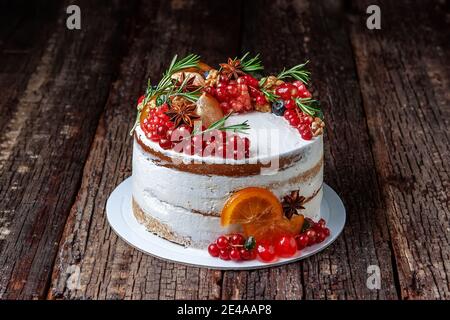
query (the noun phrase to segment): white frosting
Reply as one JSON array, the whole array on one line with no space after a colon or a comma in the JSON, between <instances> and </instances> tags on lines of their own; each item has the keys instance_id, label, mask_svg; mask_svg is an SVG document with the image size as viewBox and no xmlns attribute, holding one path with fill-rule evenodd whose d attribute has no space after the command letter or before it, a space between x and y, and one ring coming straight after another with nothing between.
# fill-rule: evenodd
<instances>
[{"instance_id":1,"label":"white frosting","mask_svg":"<svg viewBox=\"0 0 450 320\"><path fill-rule=\"evenodd\" d=\"M220 225L219 217L203 215L197 212L216 214L220 213L225 202L232 193L243 188L253 186L267 187L280 199L293 190L300 190L300 194L307 198L316 196L306 204L306 209L302 213L314 219L318 218L320 214L319 209L322 196L323 168L322 162L323 152L323 142L322 135L310 141L303 140L295 129L291 127L283 118L267 113L254 112L230 117L227 124L236 124L247 120L251 128L248 133L251 144L251 155L253 159L277 161L281 157L296 157L300 159L288 167L278 171L273 171L268 174L261 174L246 176L232 176L197 174L166 167L155 161L154 156L144 151L140 145L135 141L133 151L133 197L143 211L167 225L172 231L181 236L191 238L193 246L203 247L213 240L220 234L227 232ZM142 142L151 148L172 158L183 158L183 160L196 158L177 153L172 150L164 150L146 138L139 126L136 132ZM268 143L276 145L278 148L266 148ZM320 162L320 168L318 173L313 169ZM213 162L217 158L207 158L206 163ZM232 165L242 163L232 159ZM271 137L273 142L268 142L267 135ZM304 179L295 179L303 176L309 172ZM267 133L275 127L275 132ZM267 139L262 138L265 134Z\"/></svg>"},{"instance_id":2,"label":"white frosting","mask_svg":"<svg viewBox=\"0 0 450 320\"><path fill-rule=\"evenodd\" d=\"M202 157L195 155L192 156L180 153L173 150L164 150L158 144L148 139L139 125L136 129L136 132L142 142L154 150L166 156L186 162L191 162L195 161L203 163L228 163L232 164L247 163L255 163L258 161L265 163L270 162L274 157L278 158L292 155L301 148L314 144L317 139L321 139L321 136L308 141L302 139L298 131L294 128L282 117L270 113L252 112L253 113L235 114L229 117L226 122L226 126L243 123L246 119L251 128L243 133L236 133L242 137L248 137L250 141L250 158L245 160L223 159L219 157Z\"/></svg>"}]
</instances>

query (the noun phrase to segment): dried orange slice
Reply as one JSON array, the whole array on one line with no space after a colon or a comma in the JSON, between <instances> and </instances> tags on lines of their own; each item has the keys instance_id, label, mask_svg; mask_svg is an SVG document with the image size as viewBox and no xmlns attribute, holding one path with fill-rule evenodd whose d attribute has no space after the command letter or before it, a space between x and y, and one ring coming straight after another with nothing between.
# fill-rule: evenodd
<instances>
[{"instance_id":1,"label":"dried orange slice","mask_svg":"<svg viewBox=\"0 0 450 320\"><path fill-rule=\"evenodd\" d=\"M243 229L246 236L252 235L256 240L263 240L274 241L280 236L289 234L290 235L295 235L299 233L303 224L304 218L302 214L298 216L294 216L290 220L283 216L272 220L259 220L252 223L243 225Z\"/></svg>"},{"instance_id":2,"label":"dried orange slice","mask_svg":"<svg viewBox=\"0 0 450 320\"><path fill-rule=\"evenodd\" d=\"M221 223L223 227L232 224L238 224L245 225L263 221L269 221L279 219L283 216L283 211L281 203L275 195L270 191L264 188L256 187L250 187L241 190L233 194L226 202L221 213Z\"/></svg>"}]
</instances>

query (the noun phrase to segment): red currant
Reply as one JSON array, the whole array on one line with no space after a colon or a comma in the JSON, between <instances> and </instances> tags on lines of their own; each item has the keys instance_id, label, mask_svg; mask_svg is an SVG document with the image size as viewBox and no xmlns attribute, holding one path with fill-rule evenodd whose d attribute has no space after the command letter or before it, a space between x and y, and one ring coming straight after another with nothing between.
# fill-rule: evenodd
<instances>
[{"instance_id":1,"label":"red currant","mask_svg":"<svg viewBox=\"0 0 450 320\"><path fill-rule=\"evenodd\" d=\"M245 239L242 235L237 233L238 234L235 234L231 235L230 240L231 245L237 246L242 245L244 244L245 240Z\"/></svg>"},{"instance_id":2,"label":"red currant","mask_svg":"<svg viewBox=\"0 0 450 320\"><path fill-rule=\"evenodd\" d=\"M301 250L308 246L309 241L309 237L306 234L302 233L296 238L297 248L299 250Z\"/></svg>"},{"instance_id":3,"label":"red currant","mask_svg":"<svg viewBox=\"0 0 450 320\"><path fill-rule=\"evenodd\" d=\"M247 250L243 248L242 247L239 251L239 252L241 255L242 260L254 260L256 257L256 251L254 250Z\"/></svg>"},{"instance_id":4,"label":"red currant","mask_svg":"<svg viewBox=\"0 0 450 320\"><path fill-rule=\"evenodd\" d=\"M324 234L327 238L330 234L330 229L326 227L324 227L322 231L323 231Z\"/></svg>"},{"instance_id":5,"label":"red currant","mask_svg":"<svg viewBox=\"0 0 450 320\"><path fill-rule=\"evenodd\" d=\"M284 105L287 110L292 110L296 108L296 104L295 104L294 100L290 99L284 101Z\"/></svg>"},{"instance_id":6,"label":"red currant","mask_svg":"<svg viewBox=\"0 0 450 320\"><path fill-rule=\"evenodd\" d=\"M316 241L316 243L320 243L324 241L326 237L325 233L321 230L322 231L317 232Z\"/></svg>"},{"instance_id":7,"label":"red currant","mask_svg":"<svg viewBox=\"0 0 450 320\"><path fill-rule=\"evenodd\" d=\"M283 99L286 100L291 98L290 89L288 85L287 84L283 84L278 87L277 87L275 91L276 95L277 95Z\"/></svg>"},{"instance_id":8,"label":"red currant","mask_svg":"<svg viewBox=\"0 0 450 320\"><path fill-rule=\"evenodd\" d=\"M267 103L268 103L268 102L265 96L263 95L258 95L255 100L255 103L259 105L263 105Z\"/></svg>"},{"instance_id":9,"label":"red currant","mask_svg":"<svg viewBox=\"0 0 450 320\"><path fill-rule=\"evenodd\" d=\"M162 149L166 150L172 148L172 142L169 140L165 138L161 138L159 141L159 144Z\"/></svg>"},{"instance_id":10,"label":"red currant","mask_svg":"<svg viewBox=\"0 0 450 320\"><path fill-rule=\"evenodd\" d=\"M311 130L307 130L300 132L301 135L304 140L311 140L312 138L312 134Z\"/></svg>"},{"instance_id":11,"label":"red currant","mask_svg":"<svg viewBox=\"0 0 450 320\"><path fill-rule=\"evenodd\" d=\"M326 223L326 221L322 218L317 222L318 226L319 224L322 228L325 227Z\"/></svg>"},{"instance_id":12,"label":"red currant","mask_svg":"<svg viewBox=\"0 0 450 320\"><path fill-rule=\"evenodd\" d=\"M210 255L214 257L218 257L220 253L220 250L215 243L211 243L208 247L208 251Z\"/></svg>"},{"instance_id":13,"label":"red currant","mask_svg":"<svg viewBox=\"0 0 450 320\"><path fill-rule=\"evenodd\" d=\"M228 237L223 236L219 236L216 240L217 247L220 249L224 249L228 247L229 243L228 239L226 238Z\"/></svg>"},{"instance_id":14,"label":"red currant","mask_svg":"<svg viewBox=\"0 0 450 320\"><path fill-rule=\"evenodd\" d=\"M229 255L231 259L231 260L236 261L240 261L241 259L241 257L239 249L235 248L232 248L229 253Z\"/></svg>"},{"instance_id":15,"label":"red currant","mask_svg":"<svg viewBox=\"0 0 450 320\"><path fill-rule=\"evenodd\" d=\"M311 229L310 229L306 231L306 235L308 236L309 242L308 240L308 245L312 245L316 243L317 237L317 232L315 230Z\"/></svg>"},{"instance_id":16,"label":"red currant","mask_svg":"<svg viewBox=\"0 0 450 320\"><path fill-rule=\"evenodd\" d=\"M158 126L157 130L157 134L161 136L162 137L166 137L167 131L168 131L168 127L164 125L159 125L161 126Z\"/></svg>"},{"instance_id":17,"label":"red currant","mask_svg":"<svg viewBox=\"0 0 450 320\"><path fill-rule=\"evenodd\" d=\"M284 235L277 239L275 243L275 251L278 256L283 257L290 257L295 254L297 250L297 246L295 238L289 235Z\"/></svg>"},{"instance_id":18,"label":"red currant","mask_svg":"<svg viewBox=\"0 0 450 320\"><path fill-rule=\"evenodd\" d=\"M230 249L228 248L223 248L225 249L220 249L219 254L219 258L223 260L230 260Z\"/></svg>"},{"instance_id":19,"label":"red currant","mask_svg":"<svg viewBox=\"0 0 450 320\"><path fill-rule=\"evenodd\" d=\"M274 246L270 243L265 241L261 241L261 242L257 244L257 248L256 248L258 255L258 256L261 260L265 262L269 262L275 259L276 255Z\"/></svg>"}]
</instances>

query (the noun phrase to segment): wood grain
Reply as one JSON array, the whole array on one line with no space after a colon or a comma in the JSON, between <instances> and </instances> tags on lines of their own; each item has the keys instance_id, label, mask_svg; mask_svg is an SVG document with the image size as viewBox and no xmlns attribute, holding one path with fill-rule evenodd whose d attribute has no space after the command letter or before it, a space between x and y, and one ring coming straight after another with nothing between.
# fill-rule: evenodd
<instances>
[{"instance_id":1,"label":"wood grain","mask_svg":"<svg viewBox=\"0 0 450 320\"><path fill-rule=\"evenodd\" d=\"M50 276L60 237L71 205L77 192L85 159L117 65L116 55L119 50L119 37L122 18L121 5L109 5L100 11L88 1L81 1L80 5L83 9L83 30L69 31L65 26L66 15L59 11L57 25L47 39L42 38L47 34L19 28L18 40L26 35L39 37L36 52L38 59L35 70L26 65L36 62L26 54L21 58L13 57L6 62L15 64L4 67L10 69L27 70L27 76L16 80L25 82L26 86L17 86L17 90L24 91L14 101L13 110L5 120L0 139L0 217L2 232L0 242L0 296L7 299L20 298L42 298L47 294ZM26 22L28 29L36 28L36 22ZM28 50L35 50L32 39ZM45 23L46 12L43 19Z\"/></svg>"},{"instance_id":2,"label":"wood grain","mask_svg":"<svg viewBox=\"0 0 450 320\"><path fill-rule=\"evenodd\" d=\"M225 55L236 55L239 43L239 13L234 10L236 3L215 2L161 1L137 9L136 26L129 38L129 49L121 64L120 74L112 90L98 128L83 174L83 180L77 199L72 208L62 239L58 258L55 265L49 298L116 299L216 299L220 297L221 272L183 266L155 259L132 248L121 240L111 231L105 216L105 206L108 196L118 184L131 174L131 158L132 140L128 133L134 120L136 99L142 94L147 78L158 79L175 52L182 55L193 50L217 64Z\"/></svg>"},{"instance_id":3,"label":"wood grain","mask_svg":"<svg viewBox=\"0 0 450 320\"><path fill-rule=\"evenodd\" d=\"M379 1L382 14L382 30L367 31L364 22L354 18L351 34L363 99L379 183L383 194L400 285L401 299L450 299L449 273L450 269L450 207L449 203L450 145L449 133L450 105L449 83L450 75L450 27L444 3L427 1L410 1L406 3ZM359 15L369 3L357 2L354 7L355 18Z\"/></svg>"}]
</instances>

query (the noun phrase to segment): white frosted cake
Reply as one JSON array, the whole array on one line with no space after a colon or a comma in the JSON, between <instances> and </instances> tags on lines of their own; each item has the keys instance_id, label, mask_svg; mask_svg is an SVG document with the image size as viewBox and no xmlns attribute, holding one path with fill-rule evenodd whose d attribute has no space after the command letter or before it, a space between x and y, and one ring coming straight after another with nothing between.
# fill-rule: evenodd
<instances>
[{"instance_id":1,"label":"white frosted cake","mask_svg":"<svg viewBox=\"0 0 450 320\"><path fill-rule=\"evenodd\" d=\"M256 216L259 220L271 210L270 221L281 221L276 226L288 225L293 217L301 216L316 220L320 219L320 205L322 197L323 169L323 123L319 116L319 111L298 72L258 79L247 73L246 58L230 60L217 71L199 61L197 57L192 55L180 60L174 60L158 86L150 87L138 103L139 117L133 132L134 139L132 168L133 194L133 209L135 217L150 232L180 245L205 248L222 234L241 233L254 229ZM283 227L290 232L301 227L297 221L295 228ZM298 71L302 64L289 70ZM293 77L293 83L286 82L289 77ZM309 74L302 69L304 77ZM260 207L262 212L253 212Z\"/></svg>"}]
</instances>

